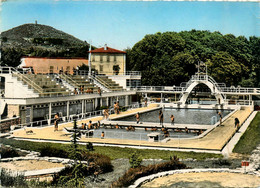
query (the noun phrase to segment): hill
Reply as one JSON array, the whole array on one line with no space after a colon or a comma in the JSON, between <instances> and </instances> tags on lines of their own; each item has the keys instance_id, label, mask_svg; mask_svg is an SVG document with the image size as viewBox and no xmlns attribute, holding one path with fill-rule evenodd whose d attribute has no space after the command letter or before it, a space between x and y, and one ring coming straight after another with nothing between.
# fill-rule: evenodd
<instances>
[{"instance_id":1,"label":"hill","mask_svg":"<svg viewBox=\"0 0 260 188\"><path fill-rule=\"evenodd\" d=\"M48 57L75 57L88 58L89 43L88 43L62 31L56 29L50 26L38 24L24 24L1 33L1 64L15 67L19 65L21 57L25 56ZM92 50L96 48L92 46Z\"/></svg>"},{"instance_id":2,"label":"hill","mask_svg":"<svg viewBox=\"0 0 260 188\"><path fill-rule=\"evenodd\" d=\"M50 26L38 24L24 24L1 33L2 45L3 48L7 47L11 48L15 47L16 48L20 48L37 47L50 50L61 50L68 47L81 47L89 44L78 39L76 38L75 37L64 32L56 29Z\"/></svg>"}]
</instances>

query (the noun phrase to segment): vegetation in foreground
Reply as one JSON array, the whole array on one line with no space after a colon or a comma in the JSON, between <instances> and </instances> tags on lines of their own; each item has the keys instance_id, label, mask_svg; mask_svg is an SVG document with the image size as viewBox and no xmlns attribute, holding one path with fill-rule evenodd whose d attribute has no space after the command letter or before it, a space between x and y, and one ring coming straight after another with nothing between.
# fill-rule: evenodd
<instances>
[{"instance_id":1,"label":"vegetation in foreground","mask_svg":"<svg viewBox=\"0 0 260 188\"><path fill-rule=\"evenodd\" d=\"M93 151L88 151L91 153L95 153L107 156L113 160L114 159L125 158L129 158L131 154L135 152L140 155L141 155L143 159L161 159L168 160L172 155L176 156L181 159L194 158L192 159L203 160L207 158L222 158L223 156L219 154L203 153L189 152L185 152L169 151L163 150L143 149L127 148L111 147L95 146ZM11 139L1 138L0 142L4 144L14 146L12 147L28 150L36 151L40 152L42 156L49 156L64 157L64 158L68 157L69 144L52 143L48 143L42 142L44 143L36 142L15 140ZM85 149L87 145L79 145L78 148L81 149Z\"/></svg>"},{"instance_id":2,"label":"vegetation in foreground","mask_svg":"<svg viewBox=\"0 0 260 188\"><path fill-rule=\"evenodd\" d=\"M178 158L174 156L175 157L171 157L169 161L163 163L152 165L145 166L141 166L141 165L130 168L125 174L116 181L112 183L112 187L127 187L132 184L133 182L139 178L153 174L165 171L171 170L182 169L186 168L186 165L180 162L179 162ZM139 157L135 157L133 158L137 158Z\"/></svg>"},{"instance_id":3,"label":"vegetation in foreground","mask_svg":"<svg viewBox=\"0 0 260 188\"><path fill-rule=\"evenodd\" d=\"M20 156L18 152L14 149L9 147L7 147L3 145L1 145L0 150L1 158L9 158L16 157Z\"/></svg>"},{"instance_id":4,"label":"vegetation in foreground","mask_svg":"<svg viewBox=\"0 0 260 188\"><path fill-rule=\"evenodd\" d=\"M233 150L233 152L237 153L246 154L251 154L251 153L260 143L260 112L258 112L253 120L250 124L246 131L242 136L237 144Z\"/></svg>"},{"instance_id":5,"label":"vegetation in foreground","mask_svg":"<svg viewBox=\"0 0 260 188\"><path fill-rule=\"evenodd\" d=\"M25 180L23 175L18 175L20 174L15 175L11 175L11 172L4 169L1 169L0 172L0 179L1 183L0 185L7 187L27 187L27 185L26 180Z\"/></svg>"}]
</instances>

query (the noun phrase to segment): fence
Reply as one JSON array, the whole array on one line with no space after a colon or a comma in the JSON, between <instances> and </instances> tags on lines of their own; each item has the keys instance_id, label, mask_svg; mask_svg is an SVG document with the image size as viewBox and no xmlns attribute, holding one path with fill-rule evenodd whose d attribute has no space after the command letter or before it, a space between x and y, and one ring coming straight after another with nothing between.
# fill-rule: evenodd
<instances>
[{"instance_id":1,"label":"fence","mask_svg":"<svg viewBox=\"0 0 260 188\"><path fill-rule=\"evenodd\" d=\"M70 122L74 120L81 120L97 116L103 116L103 110L96 110L98 111L85 112L87 113L72 114L68 116L61 116L60 119L60 123L65 123ZM22 124L18 123L14 126L17 128L30 127L41 126L39 127L47 126L49 122L49 120L51 124L52 123L54 122L54 118L51 119L51 121L48 116L47 114L46 119L42 120L25 123ZM125 111L131 109L135 108L139 108L139 104L131 104L133 105L123 106L122 105L121 110ZM113 108L109 108L109 114L114 114L114 110Z\"/></svg>"}]
</instances>

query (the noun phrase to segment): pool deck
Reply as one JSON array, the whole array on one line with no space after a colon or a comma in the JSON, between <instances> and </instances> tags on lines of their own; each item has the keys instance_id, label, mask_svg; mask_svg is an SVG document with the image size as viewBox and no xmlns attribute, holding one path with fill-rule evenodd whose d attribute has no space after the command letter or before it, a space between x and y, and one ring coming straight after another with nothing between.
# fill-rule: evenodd
<instances>
[{"instance_id":1,"label":"pool deck","mask_svg":"<svg viewBox=\"0 0 260 188\"><path fill-rule=\"evenodd\" d=\"M234 126L234 120L237 116L241 124L248 118L252 111L249 107L244 107L236 111L223 121L221 126L214 127L209 133L202 137L191 138L187 139L175 139L171 138L168 142L150 142L146 141L136 140L109 139L107 138L103 139L99 138L88 138L82 137L80 141L82 143L90 142L95 143L110 145L132 146L155 147L174 148L183 149L200 150L204 150L221 151L231 138L235 134L236 130ZM27 127L24 129L14 130L12 137L16 139L20 139L36 141L65 142L69 143L70 139L70 135L64 130L64 127L73 127L73 122L59 125L59 131L54 132L54 126L50 126L38 128L34 127ZM152 104L147 107L132 109L125 112L122 112L118 115L114 114L109 116L111 119L115 117L119 117L123 115L130 114L158 109L158 104ZM94 122L103 120L103 117L99 116L83 120L78 120L77 123L79 125L82 123L87 123L90 119ZM34 132L31 134L27 134L26 131L31 130Z\"/></svg>"}]
</instances>

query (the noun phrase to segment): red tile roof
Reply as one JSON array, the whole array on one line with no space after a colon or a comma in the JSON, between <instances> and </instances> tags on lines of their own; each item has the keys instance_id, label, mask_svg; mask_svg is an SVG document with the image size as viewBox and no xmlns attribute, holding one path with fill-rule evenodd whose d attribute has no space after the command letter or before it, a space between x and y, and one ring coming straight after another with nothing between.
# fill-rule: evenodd
<instances>
[{"instance_id":1,"label":"red tile roof","mask_svg":"<svg viewBox=\"0 0 260 188\"><path fill-rule=\"evenodd\" d=\"M30 56L23 56L20 58L25 58L29 59L27 58L34 59L54 59L59 60L60 59L65 60L63 59L68 60L88 60L86 58L78 57L44 57Z\"/></svg>"},{"instance_id":2,"label":"red tile roof","mask_svg":"<svg viewBox=\"0 0 260 188\"><path fill-rule=\"evenodd\" d=\"M102 48L100 48L93 50L92 50L88 52L95 53L124 53L124 54L127 52L123 51L122 51L108 47L107 46L107 51L106 49L105 51L103 46Z\"/></svg>"}]
</instances>

